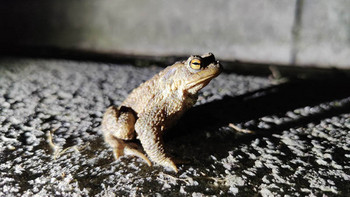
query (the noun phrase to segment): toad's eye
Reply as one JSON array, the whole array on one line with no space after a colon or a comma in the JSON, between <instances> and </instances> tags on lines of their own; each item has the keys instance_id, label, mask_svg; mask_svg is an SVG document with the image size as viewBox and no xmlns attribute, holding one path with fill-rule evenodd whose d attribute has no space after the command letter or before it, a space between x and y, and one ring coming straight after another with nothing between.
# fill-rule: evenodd
<instances>
[{"instance_id":1,"label":"toad's eye","mask_svg":"<svg viewBox=\"0 0 350 197\"><path fill-rule=\"evenodd\" d=\"M191 68L196 70L200 69L201 65L201 60L197 59L193 59L192 61L191 59L190 66Z\"/></svg>"}]
</instances>

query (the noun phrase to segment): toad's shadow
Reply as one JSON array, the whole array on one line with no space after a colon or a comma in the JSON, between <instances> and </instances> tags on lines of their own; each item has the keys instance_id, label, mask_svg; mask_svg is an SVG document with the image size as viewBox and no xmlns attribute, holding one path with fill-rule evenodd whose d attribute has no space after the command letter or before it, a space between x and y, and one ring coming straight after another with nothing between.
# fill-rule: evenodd
<instances>
[{"instance_id":1,"label":"toad's shadow","mask_svg":"<svg viewBox=\"0 0 350 197\"><path fill-rule=\"evenodd\" d=\"M270 136L274 133L279 133L290 128L305 125L312 122L317 122L328 117L350 112L350 99L347 99L341 106L324 104L323 109L290 121L285 121L281 120L281 124L277 124L273 125L267 129L262 129L253 123L250 129L256 131L256 135L249 134L242 136L237 141L234 131L225 134L225 136L218 139L209 139L198 133L204 130L217 131L224 126L226 126L230 123L243 123L256 120L265 116L273 116L282 117L289 111L305 107L311 107L327 102L340 100L346 98L350 98L350 81L348 77L333 78L313 80L298 80L262 89L242 95L234 97L225 97L221 100L215 101L195 107L190 110L183 116L179 122L165 137L166 140L172 139L176 142L182 136L187 136L184 138L196 138L197 143L194 146L206 147L211 146L210 150L215 152L204 151L207 155L194 151L190 157L195 157L199 154L206 157L210 154L221 155L227 155L228 149L240 143L250 143L252 139L263 137ZM194 143L188 142L190 147ZM227 144L224 148L222 144Z\"/></svg>"}]
</instances>

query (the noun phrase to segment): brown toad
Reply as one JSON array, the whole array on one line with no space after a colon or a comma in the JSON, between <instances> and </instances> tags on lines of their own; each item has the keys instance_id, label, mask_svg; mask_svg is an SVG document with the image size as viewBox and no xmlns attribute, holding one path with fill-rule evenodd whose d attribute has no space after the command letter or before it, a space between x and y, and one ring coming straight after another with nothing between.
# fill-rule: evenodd
<instances>
[{"instance_id":1,"label":"brown toad","mask_svg":"<svg viewBox=\"0 0 350 197\"><path fill-rule=\"evenodd\" d=\"M210 53L200 56L195 55L190 57L185 61L177 62L173 65L169 66L149 80L143 83L137 88L133 90L119 107L112 106L107 109L103 117L102 124L102 129L105 141L113 148L114 155L116 159L123 155L134 155L139 157L146 161L149 166L151 166L150 160L165 167L170 167L176 172L178 171L176 166L172 159L165 153L162 137L164 130L172 126L182 115L187 110L194 105L197 100L197 95L198 91L207 85L210 81L221 73L222 69L221 64L217 61L212 53ZM135 138L139 139L144 150L148 157L143 154L134 143L129 142Z\"/></svg>"}]
</instances>

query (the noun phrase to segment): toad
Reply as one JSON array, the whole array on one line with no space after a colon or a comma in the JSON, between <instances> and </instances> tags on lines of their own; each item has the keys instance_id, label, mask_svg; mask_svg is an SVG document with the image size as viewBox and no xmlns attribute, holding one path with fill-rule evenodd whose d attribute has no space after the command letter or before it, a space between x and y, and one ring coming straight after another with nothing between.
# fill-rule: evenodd
<instances>
[{"instance_id":1,"label":"toad","mask_svg":"<svg viewBox=\"0 0 350 197\"><path fill-rule=\"evenodd\" d=\"M173 160L165 151L162 137L165 130L172 126L183 114L187 110L193 106L197 100L198 91L207 85L211 80L219 75L222 70L222 66L212 53L208 53L201 56L195 55L191 56L185 61L178 62L166 68L132 91L125 100L119 107L113 106L109 107L104 114L102 122L102 130L105 140L113 149L113 154L116 159L123 155L132 155L140 157L151 167L151 161L165 167L170 167L173 171L178 172L177 167ZM135 138L139 140L147 156L143 152L135 143L131 142Z\"/></svg>"}]
</instances>

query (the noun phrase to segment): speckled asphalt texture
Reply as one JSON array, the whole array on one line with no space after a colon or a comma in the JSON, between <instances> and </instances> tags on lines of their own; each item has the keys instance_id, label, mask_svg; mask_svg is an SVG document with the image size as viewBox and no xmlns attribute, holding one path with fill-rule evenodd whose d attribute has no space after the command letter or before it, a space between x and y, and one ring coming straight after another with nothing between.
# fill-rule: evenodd
<instances>
[{"instance_id":1,"label":"speckled asphalt texture","mask_svg":"<svg viewBox=\"0 0 350 197\"><path fill-rule=\"evenodd\" d=\"M267 77L245 76L225 72L215 79L202 91L196 104L165 137L168 152L177 158L188 161L188 164L179 165L179 173L176 174L160 166L148 167L140 158L130 157L123 157L118 161L114 161L111 149L103 142L100 126L101 118L107 106L120 104L130 91L162 69L158 67L135 67L131 65L122 65L79 61L7 58L0 60L0 196L164 196L206 196L210 195L269 196L283 195L298 196L349 196L350 189L350 79L340 76L324 79L292 80L282 83L277 83ZM230 124L256 132L253 134L237 132Z\"/></svg>"}]
</instances>

